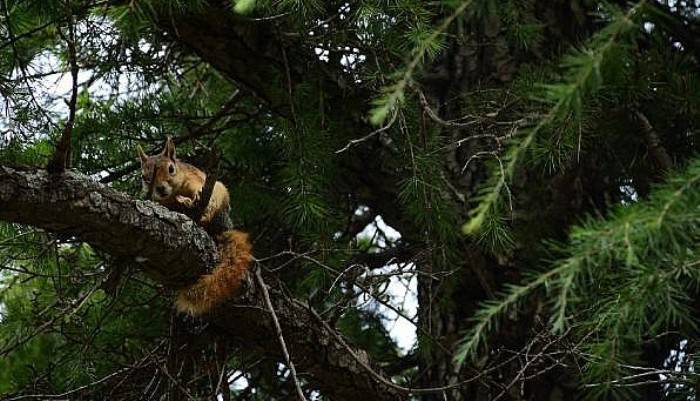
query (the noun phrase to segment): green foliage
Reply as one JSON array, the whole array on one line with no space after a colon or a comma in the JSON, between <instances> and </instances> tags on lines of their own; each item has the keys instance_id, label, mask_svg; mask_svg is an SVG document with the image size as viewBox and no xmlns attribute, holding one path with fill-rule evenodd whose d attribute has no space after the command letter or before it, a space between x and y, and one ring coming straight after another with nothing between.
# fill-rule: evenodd
<instances>
[{"instance_id":1,"label":"green foliage","mask_svg":"<svg viewBox=\"0 0 700 401\"><path fill-rule=\"evenodd\" d=\"M324 194L332 183L327 179L332 176L331 166L319 155L331 153L331 149L324 147L328 145L324 131L314 131L301 127L284 126L282 135L287 139L285 149L288 155L286 164L280 172L282 178L281 183L283 190L287 192L285 206L282 211L289 224L299 230L310 230L313 232L327 232L329 220L332 216Z\"/></svg>"},{"instance_id":2,"label":"green foliage","mask_svg":"<svg viewBox=\"0 0 700 401\"><path fill-rule=\"evenodd\" d=\"M251 13L255 8L258 0L239 0L237 1L233 0L233 7L234 11L240 14L246 14Z\"/></svg>"},{"instance_id":3,"label":"green foliage","mask_svg":"<svg viewBox=\"0 0 700 401\"><path fill-rule=\"evenodd\" d=\"M46 162L52 150L51 144L45 140L40 140L35 143L27 144L16 140L12 140L7 145L0 149L0 158L8 163L23 165L36 165Z\"/></svg>"},{"instance_id":4,"label":"green foliage","mask_svg":"<svg viewBox=\"0 0 700 401\"><path fill-rule=\"evenodd\" d=\"M356 345L366 350L376 357L378 361L392 361L398 357L398 350L386 331L385 327L381 323L377 316L354 308L347 311L338 322L337 326L340 331L349 338Z\"/></svg>"},{"instance_id":5,"label":"green foliage","mask_svg":"<svg viewBox=\"0 0 700 401\"><path fill-rule=\"evenodd\" d=\"M440 178L441 170L440 137L429 133L425 145L417 146L408 141L406 145L406 157L409 161L407 168L409 173L408 177L401 181L398 194L400 203L404 206L416 226L428 233L434 243L450 248L457 238L459 219L457 212L458 208L453 199L449 196L450 190L445 184L444 180Z\"/></svg>"},{"instance_id":6,"label":"green foliage","mask_svg":"<svg viewBox=\"0 0 700 401\"><path fill-rule=\"evenodd\" d=\"M92 382L95 378L111 373L115 363L129 363L133 355L159 335L165 322L153 315L153 307L160 307L149 301L154 298L154 292L148 288L133 282L123 288L124 299L118 300L109 298L97 288L101 275L95 273L95 265L101 261L88 246L57 245L40 232L3 224L0 229L3 239L0 243L0 260L3 271L0 276L0 350L6 356L0 359L0 392L7 394L18 391L36 380L37 374L48 375L50 384L59 392ZM76 343L90 352L74 353ZM128 316L121 313L126 308L131 310ZM53 330L52 325L60 326L60 331ZM120 355L112 353L118 350Z\"/></svg>"},{"instance_id":7,"label":"green foliage","mask_svg":"<svg viewBox=\"0 0 700 401\"><path fill-rule=\"evenodd\" d=\"M390 113L398 107L403 99L405 90L412 81L413 74L422 64L428 58L434 57L444 46L441 40L445 32L452 22L462 15L472 2L471 0L465 0L437 27L427 32L424 27L420 25L412 31L410 37L411 41L417 43L410 53L410 58L403 70L396 74L398 78L395 82L390 85L386 86L382 89L383 94L372 102L374 106L370 113L370 122L374 125L380 125L386 120Z\"/></svg>"},{"instance_id":8,"label":"green foliage","mask_svg":"<svg viewBox=\"0 0 700 401\"><path fill-rule=\"evenodd\" d=\"M462 226L463 233L470 235L478 233L484 226L484 222L488 220L493 221L498 218L492 216L503 202L503 194L509 192L508 184L512 179L517 167L535 139L544 131L561 122L569 119L580 120L583 114L583 107L586 99L600 90L611 69L609 65L622 61L620 54L635 37L633 33L640 30L635 21L644 2L643 0L624 14L618 10L610 9L611 22L594 36L584 50L577 50L565 56L562 63L563 79L561 83L544 85L543 103L552 104L545 115L534 127L528 128L519 137L514 139L500 165L500 171L496 171L491 178L481 189L469 221Z\"/></svg>"},{"instance_id":9,"label":"green foliage","mask_svg":"<svg viewBox=\"0 0 700 401\"><path fill-rule=\"evenodd\" d=\"M551 323L552 329L560 333L573 325L586 341L586 346L593 359L589 362L588 380L595 382L607 381L619 376L618 370L621 362L631 363L642 341L675 327L695 331L697 323L691 312L694 293L700 285L700 271L697 267L697 242L700 229L696 205L700 200L700 160L696 159L683 172L672 175L664 185L658 187L648 199L632 205L616 207L607 218L590 219L574 229L565 245L553 245L559 255L550 270L536 274L524 283L507 287L500 298L483 303L474 320L475 324L464 338L457 359L462 364L467 357L475 355L489 331L494 330L500 318L520 304L537 290L546 290L552 306ZM619 363L600 364L599 360L605 361L613 354ZM601 386L607 391L613 388Z\"/></svg>"}]
</instances>

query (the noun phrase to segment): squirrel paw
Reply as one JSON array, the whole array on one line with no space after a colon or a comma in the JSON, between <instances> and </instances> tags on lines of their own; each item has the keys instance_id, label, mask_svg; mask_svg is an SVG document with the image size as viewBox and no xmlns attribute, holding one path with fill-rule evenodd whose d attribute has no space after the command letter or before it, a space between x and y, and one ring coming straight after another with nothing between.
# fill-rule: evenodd
<instances>
[{"instance_id":1,"label":"squirrel paw","mask_svg":"<svg viewBox=\"0 0 700 401\"><path fill-rule=\"evenodd\" d=\"M177 203L188 208L190 208L194 207L195 201L192 199L184 196L178 195L174 198L176 199Z\"/></svg>"},{"instance_id":2,"label":"squirrel paw","mask_svg":"<svg viewBox=\"0 0 700 401\"><path fill-rule=\"evenodd\" d=\"M195 193L194 196L193 201L192 199L193 204L199 204L197 203L201 202L201 197L202 191L201 189Z\"/></svg>"}]
</instances>

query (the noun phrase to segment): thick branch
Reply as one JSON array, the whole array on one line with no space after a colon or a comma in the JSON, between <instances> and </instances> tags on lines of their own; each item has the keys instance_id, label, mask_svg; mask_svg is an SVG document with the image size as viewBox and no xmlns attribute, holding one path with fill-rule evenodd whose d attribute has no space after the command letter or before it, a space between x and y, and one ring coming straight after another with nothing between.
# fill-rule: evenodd
<instances>
[{"instance_id":1,"label":"thick branch","mask_svg":"<svg viewBox=\"0 0 700 401\"><path fill-rule=\"evenodd\" d=\"M112 255L143 264L144 271L158 281L171 287L178 287L193 281L216 262L216 249L210 237L190 219L154 203L134 199L72 171L59 176L50 176L45 170L37 169L21 170L0 165L0 219L34 226L60 234L78 238Z\"/></svg>"},{"instance_id":2,"label":"thick branch","mask_svg":"<svg viewBox=\"0 0 700 401\"><path fill-rule=\"evenodd\" d=\"M189 13L185 15L164 14L159 16L158 24L182 43L188 46L217 69L256 96L275 111L285 115L289 113L284 94L282 76L281 72L283 67L278 54L272 34L268 27L246 21L235 17L231 11L209 4L198 13Z\"/></svg>"},{"instance_id":3,"label":"thick branch","mask_svg":"<svg viewBox=\"0 0 700 401\"><path fill-rule=\"evenodd\" d=\"M644 113L637 109L633 111L635 118L639 121L643 133L645 142L647 145L649 152L654 160L665 173L673 168L673 160L663 145L656 131Z\"/></svg>"},{"instance_id":4,"label":"thick branch","mask_svg":"<svg viewBox=\"0 0 700 401\"><path fill-rule=\"evenodd\" d=\"M214 245L205 232L184 215L170 211L152 202L137 200L70 170L59 176L51 176L43 169L22 169L0 166L0 219L38 227L64 235L73 236L115 256L137 261L145 273L166 286L176 288L192 281L215 264L216 253ZM273 293L272 301L300 377L331 399L338 401L364 399L393 401L406 398L396 389L382 383L366 367L371 364L363 351L354 351L355 356L351 355L333 331L319 320L318 316L302 304L277 293ZM269 314L258 294L256 286L251 286L244 294L219 308L211 316L212 323L228 333L229 338L243 345L246 349L281 360L282 355Z\"/></svg>"}]
</instances>

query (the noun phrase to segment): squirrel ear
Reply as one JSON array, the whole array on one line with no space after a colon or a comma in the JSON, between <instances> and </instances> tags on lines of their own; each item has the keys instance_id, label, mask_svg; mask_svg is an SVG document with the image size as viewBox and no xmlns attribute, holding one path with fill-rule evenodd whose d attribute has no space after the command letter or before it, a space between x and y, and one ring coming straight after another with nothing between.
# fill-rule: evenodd
<instances>
[{"instance_id":1,"label":"squirrel ear","mask_svg":"<svg viewBox=\"0 0 700 401\"><path fill-rule=\"evenodd\" d=\"M165 145L162 155L169 158L173 160L175 160L175 145L173 141L171 136L167 136L166 144Z\"/></svg>"},{"instance_id":2,"label":"squirrel ear","mask_svg":"<svg viewBox=\"0 0 700 401\"><path fill-rule=\"evenodd\" d=\"M148 157L144 151L143 150L141 146L137 144L137 152L139 156L142 166L145 164L148 159Z\"/></svg>"}]
</instances>

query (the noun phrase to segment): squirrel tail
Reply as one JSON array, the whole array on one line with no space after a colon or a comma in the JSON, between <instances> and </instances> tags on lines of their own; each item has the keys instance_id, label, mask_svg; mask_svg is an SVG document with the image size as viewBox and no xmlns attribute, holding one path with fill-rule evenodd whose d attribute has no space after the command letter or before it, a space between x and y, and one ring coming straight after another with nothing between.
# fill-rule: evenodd
<instances>
[{"instance_id":1,"label":"squirrel tail","mask_svg":"<svg viewBox=\"0 0 700 401\"><path fill-rule=\"evenodd\" d=\"M219 250L219 262L211 272L200 277L196 283L178 292L175 304L178 311L192 316L196 316L206 313L222 302L234 295L239 288L246 274L253 257L251 252L252 246L249 241L247 233L235 230L230 230L224 232L217 237L217 243Z\"/></svg>"}]
</instances>

